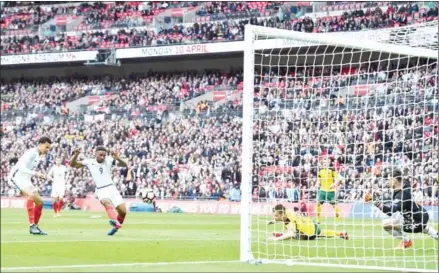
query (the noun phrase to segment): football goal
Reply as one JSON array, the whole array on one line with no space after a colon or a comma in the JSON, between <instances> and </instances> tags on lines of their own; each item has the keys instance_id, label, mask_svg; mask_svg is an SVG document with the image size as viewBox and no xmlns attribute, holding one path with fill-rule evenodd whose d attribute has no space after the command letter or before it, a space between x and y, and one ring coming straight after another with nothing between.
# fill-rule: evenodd
<instances>
[{"instance_id":1,"label":"football goal","mask_svg":"<svg viewBox=\"0 0 439 273\"><path fill-rule=\"evenodd\" d=\"M406 234L413 244L409 249L395 249L401 241L382 228L382 222L389 217L374 207L374 201L388 202L392 196L388 177L394 168L403 169L404 181L413 185L416 200L425 207L430 216L430 224L437 227L438 207L431 204L437 181L438 151L438 91L437 87L438 21L408 26L358 32L308 33L245 25L243 113L243 131L241 225L240 257L244 262L297 264L422 272L438 272L438 242L425 234ZM287 223L266 224L273 218L273 207L278 204L314 220L320 230L334 230L330 238L317 236L315 240L273 240L279 233L286 232ZM322 173L335 182L333 187L326 189ZM322 197L321 189L331 193ZM349 235L347 241L341 234Z\"/></svg>"}]
</instances>

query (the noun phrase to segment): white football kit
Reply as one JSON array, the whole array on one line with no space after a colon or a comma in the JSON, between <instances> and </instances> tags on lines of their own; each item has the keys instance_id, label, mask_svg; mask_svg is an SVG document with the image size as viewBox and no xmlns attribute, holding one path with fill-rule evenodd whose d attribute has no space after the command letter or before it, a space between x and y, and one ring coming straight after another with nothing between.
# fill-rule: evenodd
<instances>
[{"instance_id":1,"label":"white football kit","mask_svg":"<svg viewBox=\"0 0 439 273\"><path fill-rule=\"evenodd\" d=\"M18 161L11 170L8 175L8 181L10 185L14 187L20 191L25 190L29 190L33 191L36 190L32 183L31 178L35 175L36 171L35 171L39 164L40 160L44 158L39 156L38 148L31 148L24 153L19 159Z\"/></svg>"},{"instance_id":2,"label":"white football kit","mask_svg":"<svg viewBox=\"0 0 439 273\"><path fill-rule=\"evenodd\" d=\"M49 171L48 176L52 178L53 178L52 185L51 197L54 198L63 198L65 194L66 188L66 178L68 170L66 166L62 165L58 166L54 165Z\"/></svg>"},{"instance_id":3,"label":"white football kit","mask_svg":"<svg viewBox=\"0 0 439 273\"><path fill-rule=\"evenodd\" d=\"M114 159L110 157L106 157L105 161L103 163L99 163L93 158L86 159L79 163L88 168L95 183L96 187L96 194L99 200L108 199L112 201L114 208L124 203L123 199L113 182L111 175L112 166L113 166Z\"/></svg>"}]
</instances>

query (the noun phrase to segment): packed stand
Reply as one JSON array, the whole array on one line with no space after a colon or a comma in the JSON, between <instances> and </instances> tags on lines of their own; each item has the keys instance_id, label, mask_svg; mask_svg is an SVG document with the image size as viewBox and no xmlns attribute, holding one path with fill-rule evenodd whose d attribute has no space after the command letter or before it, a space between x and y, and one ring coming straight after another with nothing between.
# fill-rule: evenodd
<instances>
[{"instance_id":1,"label":"packed stand","mask_svg":"<svg viewBox=\"0 0 439 273\"><path fill-rule=\"evenodd\" d=\"M375 2L369 1L365 2L347 1L329 1L331 2L326 2L325 5L320 7L321 11L325 11L344 10L349 10L363 8L371 8L381 6L385 6L389 4L389 2Z\"/></svg>"},{"instance_id":2,"label":"packed stand","mask_svg":"<svg viewBox=\"0 0 439 273\"><path fill-rule=\"evenodd\" d=\"M29 26L33 27L33 32L37 31L39 26L57 15L63 16L68 15L73 15L75 19L79 16L83 16L83 22L75 28L78 30L101 29L116 27L133 27L142 26L151 23L154 16L167 9L189 7L196 7L200 2L156 2L150 1L148 2L102 2L88 3L62 2L63 6L57 6L56 3L52 4L35 3L22 6L4 5L2 8L1 23L3 33L12 35L17 34L22 35L32 33L22 32L7 32L8 28L9 30L25 29Z\"/></svg>"},{"instance_id":3,"label":"packed stand","mask_svg":"<svg viewBox=\"0 0 439 273\"><path fill-rule=\"evenodd\" d=\"M230 187L240 182L239 162L240 146L240 118L229 117L223 117L203 119L197 117L189 118L174 118L159 124L156 119L138 123L125 120L116 121L108 120L100 122L86 123L74 119L55 121L48 125L34 124L22 127L18 126L15 131L3 134L2 149L2 188L2 194L13 194L13 189L4 181L9 167L8 159L15 156L19 156L22 150L30 146L35 137L44 133L54 139L55 144L48 161L39 166L45 171L54 158L70 159L74 147L81 147L83 154L89 157L93 156L94 150L99 144L112 149L118 149L122 157L128 158L129 166L127 170L114 169L114 181L124 196L132 196L136 194L137 190L148 186L156 190L159 197L179 197L196 198L200 196L217 199L225 195ZM76 196L83 196L95 190L89 174L86 169L70 171L67 189ZM35 181L43 194L50 194L50 184L46 181Z\"/></svg>"},{"instance_id":4,"label":"packed stand","mask_svg":"<svg viewBox=\"0 0 439 273\"><path fill-rule=\"evenodd\" d=\"M309 70L298 68L286 77L276 77L287 74L280 71L259 71L255 80L255 123L253 167L254 171L254 197L263 200L284 198L292 202L300 199L315 200L317 188L316 170L323 158L331 158L333 167L345 181L345 186L338 191L338 200L344 202L362 201L366 193L372 190L376 197L390 198L390 190L387 178L391 166L401 166L415 189L418 200L424 204L437 204L438 130L437 71L436 64L420 63L418 68L399 68L392 63L385 67L372 64L368 67L351 68L330 69L326 67ZM124 196L132 196L145 186L154 189L160 198L228 198L235 201L239 200L240 168L242 111L240 98L230 104L210 105L203 101L196 105L204 107L192 115L177 111L171 111L166 114L134 120L123 115L113 115L108 119L91 123L73 114L46 124L29 123L20 125L12 124L2 134L2 194L13 194L13 189L6 185L5 177L8 169L8 158L17 156L37 138L46 133L56 142L49 161L55 158L70 159L73 147L80 147L86 156L92 156L95 147L102 146L119 151L129 162L129 169L116 169L113 176L117 186ZM69 176L69 190L76 196L83 196L93 191L94 187L89 174L86 170L72 170ZM361 84L377 85L375 97L366 93L340 99L337 95L348 87ZM41 180L38 187L46 195L50 190L50 183ZM47 169L50 162L40 166ZM240 112L230 111L232 107ZM207 106L209 111L202 111Z\"/></svg>"},{"instance_id":5,"label":"packed stand","mask_svg":"<svg viewBox=\"0 0 439 273\"><path fill-rule=\"evenodd\" d=\"M255 137L254 168L256 177L262 178L261 186L255 194L263 197L274 198L285 197L284 186L294 184L301 187L306 193L305 198L315 199L317 191L316 169L321 159L327 157L332 159L333 166L345 180L345 188L339 191L338 198L342 201L362 200L365 194L371 191L378 197L389 198L391 193L386 179L392 165L401 166L406 172L408 181L427 195L423 201L427 204L438 201L431 196L437 191L438 176L436 171L438 167L438 112L437 69L436 64L424 64L418 69L411 68L398 70L394 64L387 70L381 66L373 65L352 71L341 68L339 73L331 72L328 68L305 70L297 69L286 78L277 77L278 73L274 71L257 73L255 94L258 113L255 126L258 133ZM377 86L375 97L366 93L340 99L338 93L347 91L346 87L365 84ZM319 75L318 79L312 76Z\"/></svg>"},{"instance_id":6,"label":"packed stand","mask_svg":"<svg viewBox=\"0 0 439 273\"><path fill-rule=\"evenodd\" d=\"M3 8L13 8L26 7L38 4L39 5L52 5L63 4L67 2L65 1L21 1L2 1L1 6Z\"/></svg>"},{"instance_id":7,"label":"packed stand","mask_svg":"<svg viewBox=\"0 0 439 273\"><path fill-rule=\"evenodd\" d=\"M12 35L16 34L23 35L25 34L30 35L38 31L38 27L42 24L53 18L58 13L58 8L54 7L44 7L36 5L31 6L17 7L4 9L2 8L0 12L1 16L0 26L2 35Z\"/></svg>"},{"instance_id":8,"label":"packed stand","mask_svg":"<svg viewBox=\"0 0 439 273\"><path fill-rule=\"evenodd\" d=\"M2 54L34 53L79 50L88 50L102 48L121 48L141 46L150 46L193 43L242 40L244 36L244 25L249 24L306 32L329 32L352 31L386 28L435 20L438 15L438 4L431 5L427 8L422 8L410 15L405 6L398 7L393 4L384 11L381 7L354 10L345 12L339 16L320 17L316 19L305 17L301 19L290 19L290 13L280 13L269 18L253 17L249 19L237 20L229 20L221 22L194 23L192 26L176 25L171 28L160 28L156 31L133 29L129 30L121 29L116 34L113 30L85 31L79 32L72 36L64 34L42 38L38 36L2 37L2 42L0 48ZM418 9L417 5L413 4L409 11Z\"/></svg>"},{"instance_id":9,"label":"packed stand","mask_svg":"<svg viewBox=\"0 0 439 273\"><path fill-rule=\"evenodd\" d=\"M192 8L198 6L200 2L122 2L108 3L101 2L92 4L85 3L81 5L76 14L85 16L82 24L77 27L77 30L92 29L124 28L129 27L137 27L149 24L153 21L153 17L159 14L166 9L181 8Z\"/></svg>"},{"instance_id":10,"label":"packed stand","mask_svg":"<svg viewBox=\"0 0 439 273\"><path fill-rule=\"evenodd\" d=\"M216 21L223 20L244 18L253 17L263 17L270 16L279 11L279 8L286 2L208 2L198 9L196 14L201 17L196 20L199 22Z\"/></svg>"},{"instance_id":11,"label":"packed stand","mask_svg":"<svg viewBox=\"0 0 439 273\"><path fill-rule=\"evenodd\" d=\"M24 111L31 111L35 113L45 114L49 113L56 114L65 114L65 103L86 96L106 96L106 100L96 104L98 108L107 110L116 108L120 111L132 113L142 107L158 105L172 105L201 95L209 91L235 88L242 82L243 76L241 70L232 70L227 73L215 71L176 73L151 73L144 75L132 75L126 78L117 78L103 77L99 78L79 77L81 76L67 78L39 80L21 80L1 83L2 118L6 118L11 112ZM9 112L5 110L17 110Z\"/></svg>"},{"instance_id":12,"label":"packed stand","mask_svg":"<svg viewBox=\"0 0 439 273\"><path fill-rule=\"evenodd\" d=\"M293 20L292 30L301 31L318 33L348 31L356 31L395 27L413 24L421 22L437 20L438 12L438 5L432 6L433 7L419 9L418 5L415 3L404 5L399 7L393 4L390 4L385 11L380 7L363 9L359 9L351 11L345 11L341 16L335 16L321 17L314 20L310 17L306 17L302 19Z\"/></svg>"}]
</instances>

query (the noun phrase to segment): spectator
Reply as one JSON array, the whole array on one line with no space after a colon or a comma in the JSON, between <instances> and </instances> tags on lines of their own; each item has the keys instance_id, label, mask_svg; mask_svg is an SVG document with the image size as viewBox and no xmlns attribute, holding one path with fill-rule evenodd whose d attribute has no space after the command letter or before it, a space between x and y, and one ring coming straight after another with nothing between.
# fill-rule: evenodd
<instances>
[{"instance_id":1,"label":"spectator","mask_svg":"<svg viewBox=\"0 0 439 273\"><path fill-rule=\"evenodd\" d=\"M215 21L199 23L197 22L190 26L184 25L175 25L171 27L159 26L157 31L138 29L124 30L109 29L113 27L131 27L142 26L149 23L150 17L147 21L137 13L143 12L145 17L151 10L158 12L164 8L156 6L139 11L140 4L114 3L104 4L99 2L92 5L82 4L76 11L78 15L85 15L86 29L88 24L92 30L84 31L78 31L75 35L71 34L61 33L44 37L34 36L2 36L0 50L1 54L13 54L51 52L105 48L115 48L137 46L150 46L202 42L212 42L238 40L242 40L244 35L244 25L251 24L307 32L326 32L355 31L371 29L389 28L399 25L415 24L421 21L430 21L439 15L437 5L427 9L423 9L419 19L409 21L407 15L413 10L419 9L418 5L409 6L390 4L385 13L380 6L372 5L365 12L363 8L344 12L342 16L324 17L313 19L307 16L303 18L290 20L290 15L278 8L282 3L274 2L270 7L273 11L273 16L265 17L261 14L262 7L258 7L255 11L245 4L232 2L213 3L205 9L201 8L199 12L200 17L204 14L228 14L233 8L244 15L236 18L220 17L216 18L223 21ZM153 5L159 5L158 1Z\"/></svg>"}]
</instances>

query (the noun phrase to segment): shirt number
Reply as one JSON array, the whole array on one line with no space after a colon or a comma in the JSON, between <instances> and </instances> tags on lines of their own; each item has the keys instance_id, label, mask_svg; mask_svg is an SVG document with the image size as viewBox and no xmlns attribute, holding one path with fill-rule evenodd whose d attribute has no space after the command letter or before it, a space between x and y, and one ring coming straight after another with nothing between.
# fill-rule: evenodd
<instances>
[{"instance_id":1,"label":"shirt number","mask_svg":"<svg viewBox=\"0 0 439 273\"><path fill-rule=\"evenodd\" d=\"M103 174L103 168L101 166L99 169L100 174Z\"/></svg>"}]
</instances>

